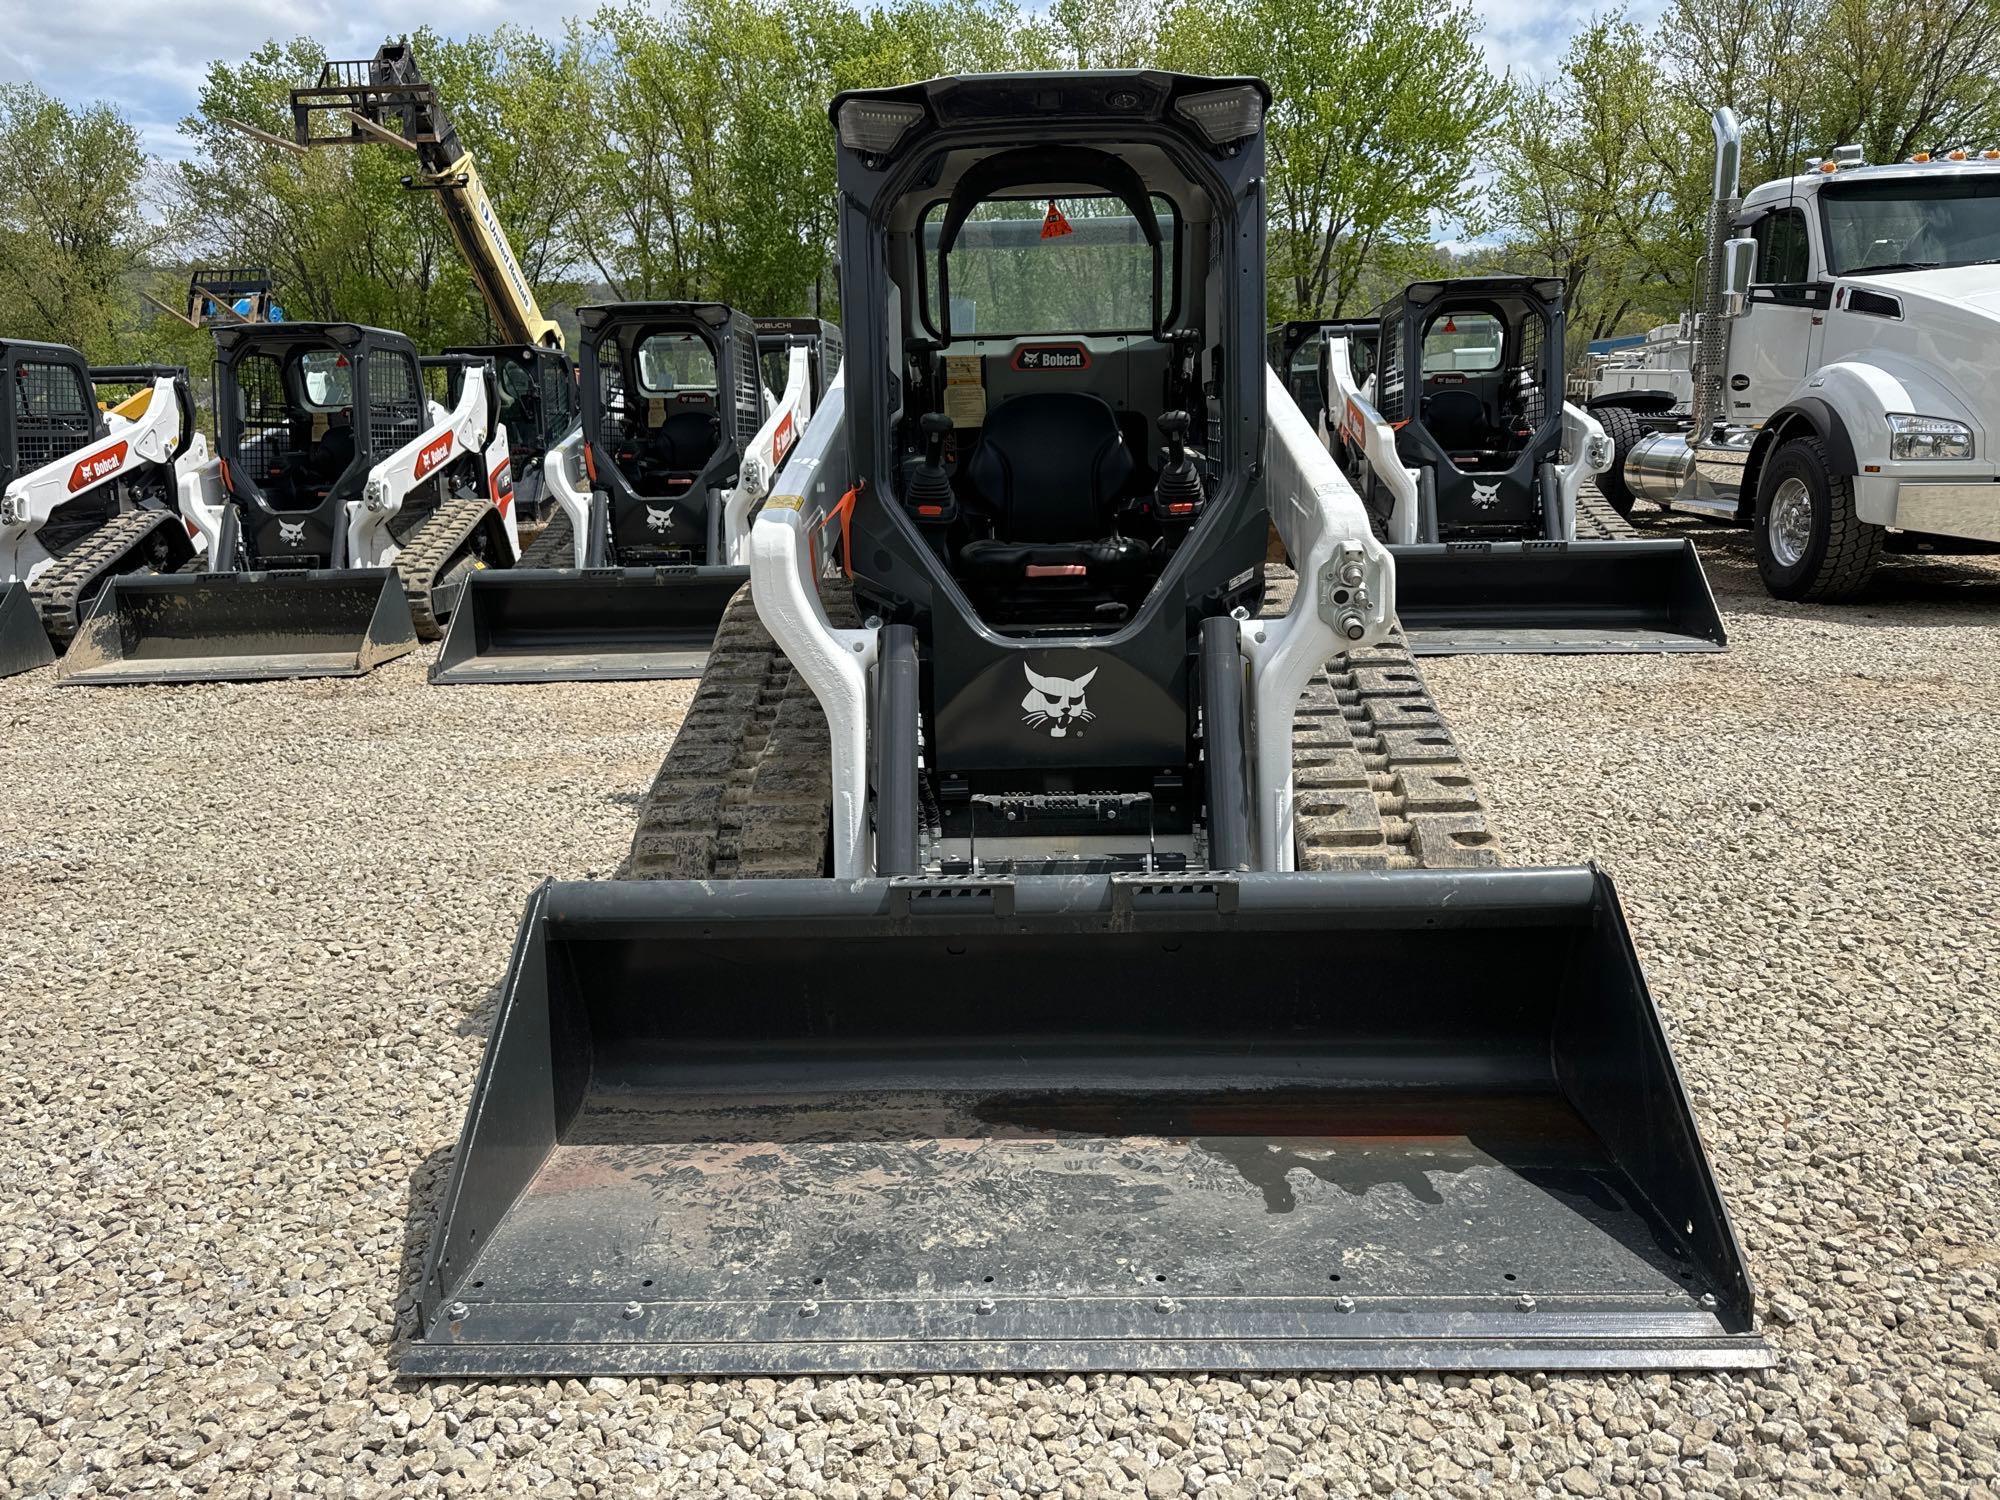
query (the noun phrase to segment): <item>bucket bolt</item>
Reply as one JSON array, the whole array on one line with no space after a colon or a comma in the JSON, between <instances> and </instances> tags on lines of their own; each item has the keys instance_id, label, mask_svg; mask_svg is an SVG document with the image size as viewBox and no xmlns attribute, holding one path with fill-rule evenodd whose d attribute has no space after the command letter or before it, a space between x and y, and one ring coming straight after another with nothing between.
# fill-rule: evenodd
<instances>
[{"instance_id":1,"label":"bucket bolt","mask_svg":"<svg viewBox=\"0 0 2000 1500\"><path fill-rule=\"evenodd\" d=\"M640 1303L636 1301L630 1301L623 1306L622 1317L627 1320L636 1319L642 1315L643 1309Z\"/></svg>"}]
</instances>

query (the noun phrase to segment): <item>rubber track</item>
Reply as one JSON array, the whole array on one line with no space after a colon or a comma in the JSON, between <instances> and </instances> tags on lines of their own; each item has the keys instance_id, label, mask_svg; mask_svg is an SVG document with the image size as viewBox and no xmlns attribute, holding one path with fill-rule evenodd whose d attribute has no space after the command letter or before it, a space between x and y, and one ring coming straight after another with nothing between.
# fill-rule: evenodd
<instances>
[{"instance_id":1,"label":"rubber track","mask_svg":"<svg viewBox=\"0 0 2000 1500\"><path fill-rule=\"evenodd\" d=\"M827 732L817 702L758 622L746 587L730 602L693 704L641 808L623 879L811 876L823 875L831 789ZM1331 660L1302 696L1293 735L1299 868L1309 870L1490 866L1500 857L1476 787L1415 663L1396 636L1379 646ZM1288 608L1294 581L1288 568L1269 567L1265 615L1272 618ZM851 598L825 600L835 624L853 622Z\"/></svg>"},{"instance_id":2,"label":"rubber track","mask_svg":"<svg viewBox=\"0 0 2000 1500\"><path fill-rule=\"evenodd\" d=\"M516 566L527 568L574 568L575 562L570 516L558 506L555 512L533 542L524 550Z\"/></svg>"},{"instance_id":3,"label":"rubber track","mask_svg":"<svg viewBox=\"0 0 2000 1500\"><path fill-rule=\"evenodd\" d=\"M1602 495L1593 478L1586 478L1579 491L1577 503L1576 535L1579 540L1620 540L1640 538L1643 534Z\"/></svg>"},{"instance_id":4,"label":"rubber track","mask_svg":"<svg viewBox=\"0 0 2000 1500\"><path fill-rule=\"evenodd\" d=\"M708 663L689 711L641 807L630 855L618 874L623 878L658 879L818 877L825 872L831 795L830 748L825 721L817 701L758 620L747 584L736 593L722 617ZM844 591L822 597L834 625L855 624L852 598Z\"/></svg>"},{"instance_id":5,"label":"rubber track","mask_svg":"<svg viewBox=\"0 0 2000 1500\"><path fill-rule=\"evenodd\" d=\"M116 565L165 525L183 526L177 514L164 511L142 510L119 512L54 561L28 586L39 610L43 625L58 650L64 650L80 626L78 604L92 581L108 573L123 571Z\"/></svg>"},{"instance_id":6,"label":"rubber track","mask_svg":"<svg viewBox=\"0 0 2000 1500\"><path fill-rule=\"evenodd\" d=\"M1301 695L1293 732L1296 863L1301 870L1459 868L1498 865L1501 857L1479 791L1418 667L1397 632L1381 644L1331 659ZM1295 581L1290 569L1269 564L1263 618L1277 617L1289 608Z\"/></svg>"},{"instance_id":7,"label":"rubber track","mask_svg":"<svg viewBox=\"0 0 2000 1500\"><path fill-rule=\"evenodd\" d=\"M493 508L492 502L481 497L448 499L421 520L399 542L399 552L394 565L407 594L417 637L426 641L440 639L443 630L434 614L432 592L439 571Z\"/></svg>"}]
</instances>

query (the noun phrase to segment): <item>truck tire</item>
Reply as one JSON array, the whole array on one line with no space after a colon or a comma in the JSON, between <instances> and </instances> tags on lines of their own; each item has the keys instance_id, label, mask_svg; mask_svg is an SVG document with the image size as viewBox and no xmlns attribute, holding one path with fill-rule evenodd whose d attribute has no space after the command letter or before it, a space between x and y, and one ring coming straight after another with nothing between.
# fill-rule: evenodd
<instances>
[{"instance_id":1,"label":"truck tire","mask_svg":"<svg viewBox=\"0 0 2000 1500\"><path fill-rule=\"evenodd\" d=\"M1835 602L1853 598L1865 585L1883 550L1885 528L1862 521L1856 512L1851 478L1834 472L1825 447L1817 437L1805 436L1785 441L1762 467L1753 522L1758 571L1772 596L1795 601Z\"/></svg>"},{"instance_id":2,"label":"truck tire","mask_svg":"<svg viewBox=\"0 0 2000 1500\"><path fill-rule=\"evenodd\" d=\"M1595 477L1598 489L1621 517L1630 517L1636 498L1625 480L1624 467L1628 453L1647 435L1646 427L1635 413L1623 407L1599 407L1589 412L1603 428L1613 444L1613 461L1610 467Z\"/></svg>"}]
</instances>

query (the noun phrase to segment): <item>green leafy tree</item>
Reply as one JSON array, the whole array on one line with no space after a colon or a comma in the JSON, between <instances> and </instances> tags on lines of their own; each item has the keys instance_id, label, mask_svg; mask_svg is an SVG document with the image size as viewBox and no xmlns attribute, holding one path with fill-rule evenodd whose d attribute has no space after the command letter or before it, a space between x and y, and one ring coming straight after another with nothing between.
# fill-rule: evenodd
<instances>
[{"instance_id":1,"label":"green leafy tree","mask_svg":"<svg viewBox=\"0 0 2000 1500\"><path fill-rule=\"evenodd\" d=\"M1205 0L1173 0L1163 22L1163 54L1173 65L1193 71L1260 76L1275 96L1266 125L1269 160L1271 303L1274 316L1338 315L1351 310L1363 273L1384 242L1426 237L1446 222L1473 214L1478 207L1471 169L1481 136L1496 119L1504 102L1501 88L1485 65L1470 8L1455 0L1247 0L1219 9Z\"/></svg>"},{"instance_id":2,"label":"green leafy tree","mask_svg":"<svg viewBox=\"0 0 2000 1500\"><path fill-rule=\"evenodd\" d=\"M106 103L72 109L29 83L0 84L0 327L10 336L69 342L93 358L114 358L122 331L137 310L132 275L153 247L159 231L145 216L144 193L146 165L136 132Z\"/></svg>"}]
</instances>

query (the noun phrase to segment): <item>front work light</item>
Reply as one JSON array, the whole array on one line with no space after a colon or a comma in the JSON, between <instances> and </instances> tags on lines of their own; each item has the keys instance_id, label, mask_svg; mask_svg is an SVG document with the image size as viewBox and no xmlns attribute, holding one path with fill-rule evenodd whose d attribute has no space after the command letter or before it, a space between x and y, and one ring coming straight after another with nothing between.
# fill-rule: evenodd
<instances>
[{"instance_id":1,"label":"front work light","mask_svg":"<svg viewBox=\"0 0 2000 1500\"><path fill-rule=\"evenodd\" d=\"M1890 413L1887 417L1890 430L1890 457L1895 460L1970 459L1973 455L1973 433L1965 423L1929 416Z\"/></svg>"},{"instance_id":2,"label":"front work light","mask_svg":"<svg viewBox=\"0 0 2000 1500\"><path fill-rule=\"evenodd\" d=\"M1178 115L1198 128L1211 145L1220 146L1254 135L1261 127L1263 102L1260 93L1253 85L1242 86L1181 97L1174 106Z\"/></svg>"},{"instance_id":3,"label":"front work light","mask_svg":"<svg viewBox=\"0 0 2000 1500\"><path fill-rule=\"evenodd\" d=\"M842 147L867 155L881 157L891 154L911 129L924 118L924 107L916 103L854 98L842 105L837 116L837 132Z\"/></svg>"}]
</instances>

